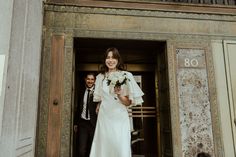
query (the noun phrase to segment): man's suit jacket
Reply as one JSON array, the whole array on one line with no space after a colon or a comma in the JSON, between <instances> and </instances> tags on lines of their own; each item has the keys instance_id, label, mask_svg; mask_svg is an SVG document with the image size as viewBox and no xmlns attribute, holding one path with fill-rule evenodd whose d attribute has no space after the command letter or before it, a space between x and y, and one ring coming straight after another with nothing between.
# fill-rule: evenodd
<instances>
[{"instance_id":1,"label":"man's suit jacket","mask_svg":"<svg viewBox=\"0 0 236 157\"><path fill-rule=\"evenodd\" d=\"M90 119L91 124L94 126L96 125L97 117L96 108L98 103L97 102L93 102L93 96L94 90L92 90L91 92L90 90L90 95L89 99L88 104ZM75 115L79 117L77 119L79 120L81 117L81 116L83 109L83 104L84 94L86 89L84 89L80 91L78 95L79 95L79 101L78 99L79 104L78 109L78 115ZM77 122L78 123L80 121L77 121Z\"/></svg>"}]
</instances>

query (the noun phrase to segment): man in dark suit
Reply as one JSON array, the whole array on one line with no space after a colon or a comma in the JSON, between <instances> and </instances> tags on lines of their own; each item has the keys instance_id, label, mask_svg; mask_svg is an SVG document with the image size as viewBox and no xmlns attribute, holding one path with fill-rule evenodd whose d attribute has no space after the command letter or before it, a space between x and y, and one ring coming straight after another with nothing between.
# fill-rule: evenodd
<instances>
[{"instance_id":1,"label":"man in dark suit","mask_svg":"<svg viewBox=\"0 0 236 157\"><path fill-rule=\"evenodd\" d=\"M97 117L96 109L97 105L97 102L93 102L93 96L95 80L95 74L93 73L88 73L85 77L84 79L85 83L85 91L84 89L79 92L79 103L76 121L75 129L76 133L78 130L78 147L79 157L89 157L89 155L91 147L95 129Z\"/></svg>"}]
</instances>

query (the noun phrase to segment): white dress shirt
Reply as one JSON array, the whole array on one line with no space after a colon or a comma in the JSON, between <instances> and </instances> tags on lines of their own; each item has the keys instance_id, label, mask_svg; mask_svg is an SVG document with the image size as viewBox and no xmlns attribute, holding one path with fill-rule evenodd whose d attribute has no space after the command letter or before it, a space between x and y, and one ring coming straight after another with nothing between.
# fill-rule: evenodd
<instances>
[{"instance_id":1,"label":"white dress shirt","mask_svg":"<svg viewBox=\"0 0 236 157\"><path fill-rule=\"evenodd\" d=\"M94 86L91 88L86 88L84 95L83 102L83 109L81 114L81 118L86 120L90 120L90 115L88 111L88 118L86 118L86 108L87 102L88 90L90 90L90 94L91 94L94 88Z\"/></svg>"}]
</instances>

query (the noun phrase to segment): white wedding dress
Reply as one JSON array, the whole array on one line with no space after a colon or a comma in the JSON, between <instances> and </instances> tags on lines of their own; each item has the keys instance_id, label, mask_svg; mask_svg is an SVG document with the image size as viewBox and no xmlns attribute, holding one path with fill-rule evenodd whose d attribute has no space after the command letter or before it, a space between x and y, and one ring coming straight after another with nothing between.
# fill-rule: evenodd
<instances>
[{"instance_id":1,"label":"white wedding dress","mask_svg":"<svg viewBox=\"0 0 236 157\"><path fill-rule=\"evenodd\" d=\"M90 157L131 157L131 143L130 126L130 122L127 107L120 102L118 98L113 94L111 94L111 90L107 84L107 79L101 74L99 74L96 79L94 95L94 101L101 101L95 132L91 150ZM140 104L143 102L142 97L143 93L135 81L132 74L128 72L122 71L122 73L126 73L129 80L126 85L122 85L123 95L127 95L132 102L131 106L132 105Z\"/></svg>"}]
</instances>

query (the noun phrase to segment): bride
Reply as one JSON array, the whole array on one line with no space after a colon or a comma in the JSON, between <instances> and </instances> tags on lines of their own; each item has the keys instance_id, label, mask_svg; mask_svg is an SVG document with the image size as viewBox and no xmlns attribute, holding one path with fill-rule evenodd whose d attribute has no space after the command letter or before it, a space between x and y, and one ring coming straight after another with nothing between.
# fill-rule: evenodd
<instances>
[{"instance_id":1,"label":"bride","mask_svg":"<svg viewBox=\"0 0 236 157\"><path fill-rule=\"evenodd\" d=\"M101 73L97 76L95 84L94 99L95 102L101 102L97 109L98 110L98 116L96 128L91 150L90 157L131 157L131 145L130 126L130 122L127 107L133 105L141 104L143 101L142 97L143 93L135 81L133 76L130 72L124 71L124 65L117 49L115 48L108 48L104 55L104 60L103 65L101 69Z\"/></svg>"}]
</instances>

